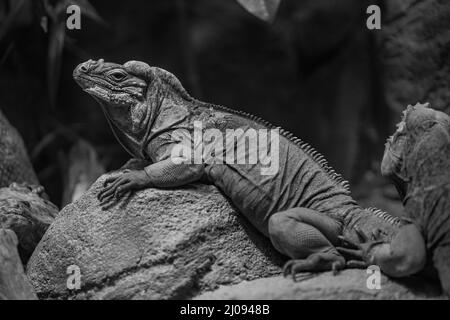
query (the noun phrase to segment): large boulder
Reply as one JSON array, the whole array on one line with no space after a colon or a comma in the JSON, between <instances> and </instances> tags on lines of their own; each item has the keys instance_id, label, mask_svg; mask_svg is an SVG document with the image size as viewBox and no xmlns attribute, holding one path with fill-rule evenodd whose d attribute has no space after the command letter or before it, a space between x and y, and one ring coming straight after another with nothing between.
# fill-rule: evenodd
<instances>
[{"instance_id":1,"label":"large boulder","mask_svg":"<svg viewBox=\"0 0 450 320\"><path fill-rule=\"evenodd\" d=\"M27 274L39 297L46 299L263 299L387 299L398 298L407 299L439 297L438 285L414 278L397 282L381 276L381 290L368 289L366 284L369 275L363 270L344 270L335 276L330 272L300 275L297 282L279 275L285 259L275 251L269 241L251 226L246 219L236 212L223 195L213 186L197 184L174 190L148 189L139 191L114 205L102 210L96 197L107 177L121 171L102 175L81 198L61 211L40 242L27 266ZM69 285L77 274L73 271L79 271L80 289Z\"/></svg>"},{"instance_id":2,"label":"large boulder","mask_svg":"<svg viewBox=\"0 0 450 320\"><path fill-rule=\"evenodd\" d=\"M330 272L319 273L315 274L304 274L295 282L290 278L285 278L278 276L268 278L242 282L236 285L228 286L223 286L212 292L207 292L195 298L198 299L213 300L218 299L245 300L249 299L264 300L280 300L333 299L430 299L443 298L440 294L439 286L429 283L417 278L412 278L400 281L394 281L381 274L380 287L374 287L375 282L370 278L373 274L369 274L364 270L353 269L341 271L338 275L334 275Z\"/></svg>"},{"instance_id":3,"label":"large boulder","mask_svg":"<svg viewBox=\"0 0 450 320\"><path fill-rule=\"evenodd\" d=\"M434 107L450 113L449 105L450 95L448 88L450 77L450 2L445 0L391 0L384 1L386 8L382 12L383 22L381 30L377 33L381 51L381 61L384 66L385 73L382 77L388 105L398 114L409 104L414 104L419 101L423 102L428 101Z\"/></svg>"},{"instance_id":4,"label":"large boulder","mask_svg":"<svg viewBox=\"0 0 450 320\"><path fill-rule=\"evenodd\" d=\"M190 298L223 285L279 274L284 259L273 249L269 241L260 234L242 217L232 207L215 187L206 185L193 185L175 190L146 189L138 192L114 206L102 210L96 197L107 175L101 176L82 197L62 210L37 247L27 266L27 275L40 298L111 299L159 299ZM77 290L68 290L67 280L78 266L81 276L81 288Z\"/></svg>"}]
</instances>

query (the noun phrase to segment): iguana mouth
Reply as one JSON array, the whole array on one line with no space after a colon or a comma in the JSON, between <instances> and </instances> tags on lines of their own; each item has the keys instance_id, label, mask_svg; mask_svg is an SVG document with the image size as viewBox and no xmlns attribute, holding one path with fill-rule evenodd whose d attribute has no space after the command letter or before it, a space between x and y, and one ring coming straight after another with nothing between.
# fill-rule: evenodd
<instances>
[{"instance_id":1,"label":"iguana mouth","mask_svg":"<svg viewBox=\"0 0 450 320\"><path fill-rule=\"evenodd\" d=\"M135 98L142 100L143 94L138 93L133 91L126 88L117 87L109 83L103 79L99 77L93 77L82 74L75 74L74 78L77 82L82 88L82 90L93 96L104 99L107 99L110 94L113 94L117 96L121 95L125 96L130 95Z\"/></svg>"},{"instance_id":2,"label":"iguana mouth","mask_svg":"<svg viewBox=\"0 0 450 320\"><path fill-rule=\"evenodd\" d=\"M100 86L106 87L108 89L119 93L123 90L114 86L109 83L98 77L94 77L86 76L79 74L81 75L78 75L74 76L75 80L81 85L83 90L86 91L86 89L97 87L97 88L101 88ZM95 78L95 81L92 79ZM101 89L105 90L104 88Z\"/></svg>"}]
</instances>

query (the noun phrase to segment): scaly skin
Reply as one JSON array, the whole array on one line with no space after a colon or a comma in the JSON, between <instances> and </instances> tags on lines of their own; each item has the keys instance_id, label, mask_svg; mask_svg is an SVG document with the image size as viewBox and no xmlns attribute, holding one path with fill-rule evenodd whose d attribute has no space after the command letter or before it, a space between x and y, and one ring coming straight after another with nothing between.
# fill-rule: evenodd
<instances>
[{"instance_id":1,"label":"scaly skin","mask_svg":"<svg viewBox=\"0 0 450 320\"><path fill-rule=\"evenodd\" d=\"M171 154L181 139L175 133L182 131L184 136L194 135L194 122L200 121L204 129L216 129L225 136L227 129L243 129L231 146L233 150L244 140L249 129L276 129L272 125L254 116L223 107L201 102L189 96L175 76L164 70L136 61L129 61L123 65L90 60L78 66L74 71L74 78L82 88L97 100L102 107L114 133L124 148L134 157L148 160L152 163L143 170L128 171L119 176L107 179L104 190L98 195L102 205L107 205L133 190L151 187L163 188L180 186L197 181L212 183L220 189L263 235L269 237L277 250L293 259L286 264L285 273L294 275L300 271L337 270L345 267L345 259L336 249L341 243L340 236L344 235L347 242L368 242L371 249L389 245L390 240L396 236L404 223L382 212L360 208L352 198L345 181L329 167L323 157L307 144L281 129L278 150L279 170L271 175L262 175L262 164L218 164L217 159L225 154L209 154L208 160L200 164L188 163L185 158L174 158ZM364 266L364 261L349 261L349 266ZM245 151L247 156L258 151L250 145ZM276 150L275 144L270 143L269 150ZM400 253L406 254L408 248ZM207 147L205 143L200 147Z\"/></svg>"},{"instance_id":2,"label":"scaly skin","mask_svg":"<svg viewBox=\"0 0 450 320\"><path fill-rule=\"evenodd\" d=\"M431 109L427 105L416 104L407 108L395 134L388 140L382 162L382 174L392 179L402 197L406 213L420 231L422 238L422 243L418 250L426 250L432 260L427 263L434 266L438 273L444 292L450 296L450 117L445 113Z\"/></svg>"}]
</instances>

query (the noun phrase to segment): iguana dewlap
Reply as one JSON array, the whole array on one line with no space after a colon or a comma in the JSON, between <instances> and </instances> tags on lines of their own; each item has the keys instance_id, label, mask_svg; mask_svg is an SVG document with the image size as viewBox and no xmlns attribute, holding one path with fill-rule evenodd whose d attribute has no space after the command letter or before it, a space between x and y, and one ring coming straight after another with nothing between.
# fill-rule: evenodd
<instances>
[{"instance_id":1,"label":"iguana dewlap","mask_svg":"<svg viewBox=\"0 0 450 320\"><path fill-rule=\"evenodd\" d=\"M152 163L143 170L130 171L108 180L103 191L99 195L102 206L132 190L150 187L175 187L198 181L215 184L251 222L257 229L270 238L276 249L295 260L288 263L287 271L294 273L304 270L324 270L344 268L345 260L337 250L342 235L355 242L377 240L365 244L365 259L371 263L380 263L382 268L396 263L409 254L411 248L407 246L400 251L390 252L391 240L403 234L402 221L378 210L360 208L352 198L346 182L328 166L323 157L307 144L285 131L279 129L278 149L271 141L267 150L275 151L279 165L274 174L262 175L264 167L261 162L241 164L235 163L216 163L224 154L209 153L207 161L196 162L188 161L184 158L174 159L173 151L180 143L181 136L195 136L195 125L200 123L204 132L214 129L225 137L229 129L242 130L231 145L227 144L223 149L237 149L239 144L245 141L246 133L251 129L258 131L277 128L257 117L227 108L202 102L191 97L184 89L176 77L167 71L136 61L130 61L122 65L90 60L79 65L74 71L74 77L81 87L99 102L114 133L124 148L134 157L148 160ZM248 158L258 151L249 146L244 152ZM417 272L417 266L408 264L407 273ZM193 143L194 149L209 147L204 141L200 145Z\"/></svg>"}]
</instances>

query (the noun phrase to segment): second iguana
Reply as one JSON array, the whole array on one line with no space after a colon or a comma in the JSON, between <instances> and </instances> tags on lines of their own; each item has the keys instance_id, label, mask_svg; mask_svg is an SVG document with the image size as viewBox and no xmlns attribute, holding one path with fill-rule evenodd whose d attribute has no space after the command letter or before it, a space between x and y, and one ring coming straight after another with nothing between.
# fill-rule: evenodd
<instances>
[{"instance_id":1,"label":"second iguana","mask_svg":"<svg viewBox=\"0 0 450 320\"><path fill-rule=\"evenodd\" d=\"M366 254L370 263L379 265L383 271L392 276L405 276L416 272L422 268L425 252L418 256L416 239L421 240L419 230L412 224L391 216L379 210L362 208L352 199L347 183L327 163L324 158L305 142L257 117L228 108L199 101L189 95L175 76L165 70L137 61L130 61L124 64L108 63L101 59L97 61L90 60L78 65L74 71L74 78L83 89L99 102L116 137L122 145L133 157L148 160L150 164L142 170L129 170L107 180L99 196L102 205L121 198L128 192L150 187L161 188L177 187L198 181L214 184L226 195L237 208L261 233L269 238L276 249L292 259L285 265L285 273L294 275L303 271L338 270L348 266L361 266L361 261L346 261L336 248L342 244L340 236L355 242L364 242ZM180 132L187 136L195 135L195 123L201 123L204 130L212 129L226 137L227 130L234 129L236 134L230 149L235 151L240 143L245 143L248 130L278 129L279 137L277 148L272 143L268 146L271 152L277 151L279 170L269 175L261 174L263 167L262 162L242 164L216 162L223 154L209 153L209 160L198 163L189 162L186 158L174 159L172 151L180 145ZM245 159L258 151L249 146L241 156Z\"/></svg>"},{"instance_id":2,"label":"second iguana","mask_svg":"<svg viewBox=\"0 0 450 320\"><path fill-rule=\"evenodd\" d=\"M420 229L429 259L427 265L436 271L445 293L450 297L450 116L440 111L430 108L428 104L419 104L408 106L404 113L397 130L387 141L381 168L382 174L392 179L399 192L404 204L407 217Z\"/></svg>"}]
</instances>

